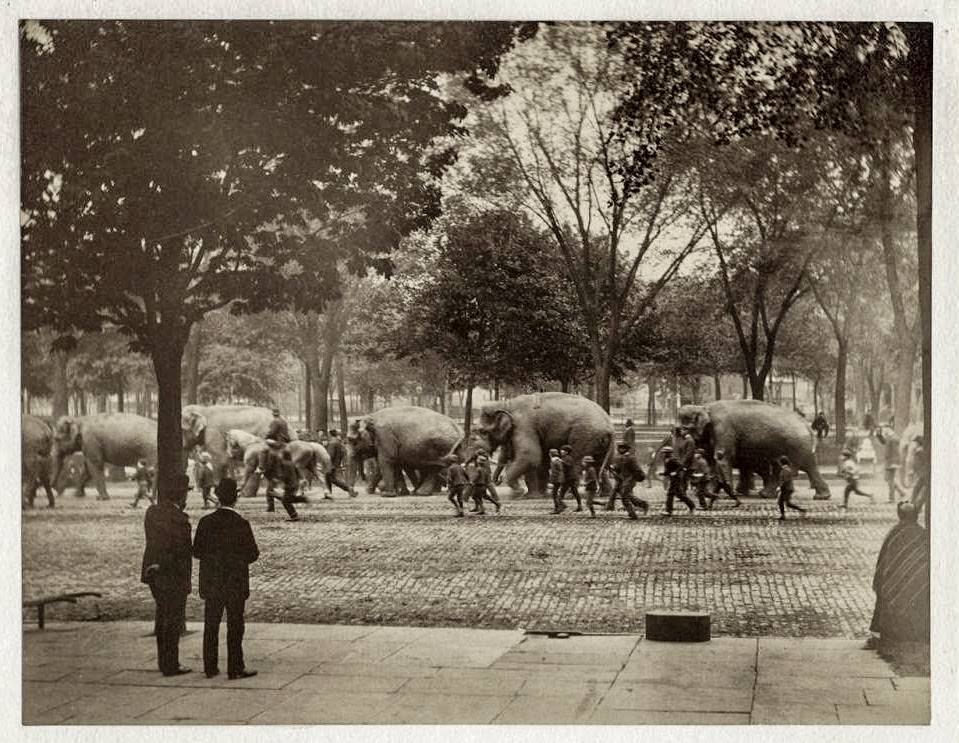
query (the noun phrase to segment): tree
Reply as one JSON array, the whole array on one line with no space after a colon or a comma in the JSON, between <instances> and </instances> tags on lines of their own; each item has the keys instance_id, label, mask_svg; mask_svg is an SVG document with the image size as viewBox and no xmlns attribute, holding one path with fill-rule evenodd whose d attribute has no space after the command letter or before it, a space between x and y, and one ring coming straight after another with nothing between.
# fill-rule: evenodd
<instances>
[{"instance_id":1,"label":"tree","mask_svg":"<svg viewBox=\"0 0 959 743\"><path fill-rule=\"evenodd\" d=\"M488 97L503 92L482 83L515 37L511 24L184 22L68 21L21 25L22 176L21 181L23 319L28 329L48 323L58 330L93 330L109 322L132 337L153 362L158 388L158 481L160 497L170 497L172 479L183 471L180 424L182 358L192 325L212 309L229 306L245 310L290 307L318 310L337 295L337 262L345 259L353 270L369 264L388 271L387 252L401 236L435 218L440 200L434 179L452 160L452 146L433 148L438 137L456 135L465 109L438 96L438 75L464 72L471 91Z\"/></svg>"},{"instance_id":2,"label":"tree","mask_svg":"<svg viewBox=\"0 0 959 743\"><path fill-rule=\"evenodd\" d=\"M680 137L664 143L658 179L642 181L624 179L620 166L632 144L617 135L612 113L623 84L619 56L607 46L602 25L564 23L544 27L534 41L520 48L505 61L500 78L514 90L512 96L477 110L473 128L474 146L470 149L460 187L464 193L492 200L495 206L512 205L526 209L546 227L554 242L589 342L597 402L608 411L610 382L621 356L624 337L629 337L663 286L672 278L706 230L691 200L691 143ZM656 266L657 278L639 285L637 280L650 265ZM637 300L630 298L641 286L647 291Z\"/></svg>"},{"instance_id":3,"label":"tree","mask_svg":"<svg viewBox=\"0 0 959 743\"><path fill-rule=\"evenodd\" d=\"M445 231L430 277L413 295L406 316L406 330L400 335L407 350L400 349L400 356L431 348L444 359L467 392L464 428L469 429L472 388L480 381L491 379L510 384L521 384L535 377L558 378L552 364L571 347L563 305L556 302L560 281L554 266L550 245L525 216L509 211L489 211L478 213L458 212L455 218L445 220Z\"/></svg>"},{"instance_id":4,"label":"tree","mask_svg":"<svg viewBox=\"0 0 959 743\"><path fill-rule=\"evenodd\" d=\"M793 145L800 144L813 127L837 130L869 146L884 142L888 136L905 133L910 139L915 170L918 294L922 352L925 452L931 451L931 310L932 98L932 23L817 23L729 23L621 24L611 30L610 41L624 49L624 73L631 87L617 111L621 125L631 134L640 136L626 170L632 178L645 178L656 162L659 141L680 112L706 122L710 135L721 144L746 135L771 134ZM657 128L638 126L662 100L680 101L683 107L667 107ZM890 274L890 295L895 305L902 290ZM898 377L905 383L906 358L900 358ZM900 330L905 330L904 313L898 311ZM670 74L656 78L657 69L668 69ZM897 414L897 428L907 425ZM665 97L656 81L672 95Z\"/></svg>"}]
</instances>

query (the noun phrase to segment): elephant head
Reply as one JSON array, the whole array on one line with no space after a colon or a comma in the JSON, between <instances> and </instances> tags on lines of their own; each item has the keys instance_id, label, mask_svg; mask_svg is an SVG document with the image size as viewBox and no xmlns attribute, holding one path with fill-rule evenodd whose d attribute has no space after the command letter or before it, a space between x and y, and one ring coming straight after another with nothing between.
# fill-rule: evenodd
<instances>
[{"instance_id":1,"label":"elephant head","mask_svg":"<svg viewBox=\"0 0 959 743\"><path fill-rule=\"evenodd\" d=\"M56 423L53 429L53 435L51 477L51 482L56 486L61 474L66 458L82 449L82 427L79 421L73 417L63 416Z\"/></svg>"},{"instance_id":2,"label":"elephant head","mask_svg":"<svg viewBox=\"0 0 959 743\"><path fill-rule=\"evenodd\" d=\"M352 459L364 459L376 456L375 439L375 427L371 420L367 419L363 421L353 421L349 426L346 438L348 456Z\"/></svg>"},{"instance_id":3,"label":"elephant head","mask_svg":"<svg viewBox=\"0 0 959 743\"><path fill-rule=\"evenodd\" d=\"M468 435L461 437L454 445L450 452L459 456L461 462L466 462L478 454L483 453L489 456L495 450L496 446L492 444L489 437L473 428Z\"/></svg>"},{"instance_id":4,"label":"elephant head","mask_svg":"<svg viewBox=\"0 0 959 743\"><path fill-rule=\"evenodd\" d=\"M698 445L705 448L712 449L712 422L709 411L705 406L697 405L683 405L678 412L678 419L680 426L688 429Z\"/></svg>"},{"instance_id":5,"label":"elephant head","mask_svg":"<svg viewBox=\"0 0 959 743\"><path fill-rule=\"evenodd\" d=\"M204 446L205 442L205 432L207 423L206 418L203 414L195 410L184 410L181 416L181 426L183 438L183 448L188 451L197 446Z\"/></svg>"},{"instance_id":6,"label":"elephant head","mask_svg":"<svg viewBox=\"0 0 959 743\"><path fill-rule=\"evenodd\" d=\"M225 436L226 451L229 457L239 462L243 461L244 455L247 448L252 444L259 441L259 438L245 431L237 429L230 429Z\"/></svg>"}]
</instances>

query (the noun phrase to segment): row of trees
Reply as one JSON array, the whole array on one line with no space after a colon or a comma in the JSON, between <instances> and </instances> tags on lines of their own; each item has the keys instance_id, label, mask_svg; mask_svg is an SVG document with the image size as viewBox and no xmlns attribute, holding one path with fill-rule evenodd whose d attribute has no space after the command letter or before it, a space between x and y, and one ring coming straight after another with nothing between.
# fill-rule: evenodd
<instances>
[{"instance_id":1,"label":"row of trees","mask_svg":"<svg viewBox=\"0 0 959 743\"><path fill-rule=\"evenodd\" d=\"M930 28L876 24L500 24L176 23L25 23L22 30L24 125L22 190L24 319L26 327L87 334L106 325L126 334L152 361L159 394L160 494L181 464L178 424L185 356L188 400L201 394L203 362L223 371L232 391L254 380L238 371L248 358L273 354L271 384L283 386L284 353L296 357L309 375L311 419L327 420L327 392L344 352L355 364L414 363L432 390L492 380L504 384L590 381L596 401L609 408L611 380L646 363L740 371L760 400L773 364L815 367L786 337L800 306L813 300L835 336L838 375L865 320L848 284L876 287L870 269L881 265L887 290L875 306L891 310L896 348L896 389L909 390L921 330L928 330L928 298L923 291L915 313L916 276L928 275L928 101ZM236 313L271 311L245 323L259 325L217 358L202 320L221 307ZM897 424L909 421L909 393L897 395ZM128 62L145 56L156 61L149 70Z\"/></svg>"}]
</instances>

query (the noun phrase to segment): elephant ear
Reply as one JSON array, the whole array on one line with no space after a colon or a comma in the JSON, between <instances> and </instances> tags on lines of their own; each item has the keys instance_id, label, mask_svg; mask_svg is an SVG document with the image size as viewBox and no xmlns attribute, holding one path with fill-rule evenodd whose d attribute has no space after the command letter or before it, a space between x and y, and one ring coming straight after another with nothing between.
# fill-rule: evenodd
<instances>
[{"instance_id":1,"label":"elephant ear","mask_svg":"<svg viewBox=\"0 0 959 743\"><path fill-rule=\"evenodd\" d=\"M510 441L513 427L513 417L509 412L503 409L492 411L491 418L491 424L484 429L494 441L501 442Z\"/></svg>"},{"instance_id":2,"label":"elephant ear","mask_svg":"<svg viewBox=\"0 0 959 743\"><path fill-rule=\"evenodd\" d=\"M184 427L190 431L194 438L198 439L204 431L207 424L205 416L196 412L191 412L189 415L189 419L188 426Z\"/></svg>"}]
</instances>

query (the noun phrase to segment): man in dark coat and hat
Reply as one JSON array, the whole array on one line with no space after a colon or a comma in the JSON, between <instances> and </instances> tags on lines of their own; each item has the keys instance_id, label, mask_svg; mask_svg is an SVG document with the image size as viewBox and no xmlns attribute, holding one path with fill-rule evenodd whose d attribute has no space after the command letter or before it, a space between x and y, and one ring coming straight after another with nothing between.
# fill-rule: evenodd
<instances>
[{"instance_id":1,"label":"man in dark coat and hat","mask_svg":"<svg viewBox=\"0 0 959 743\"><path fill-rule=\"evenodd\" d=\"M193 556L200 561L199 588L200 597L205 600L203 649L204 672L210 679L218 674L218 643L220 623L225 610L227 622L228 679L253 677L257 672L245 668L242 647L245 602L249 596L249 564L257 560L259 553L250 524L234 508L237 498L237 482L230 478L223 478L218 485L216 493L221 507L200 519L193 544Z\"/></svg>"}]
</instances>

